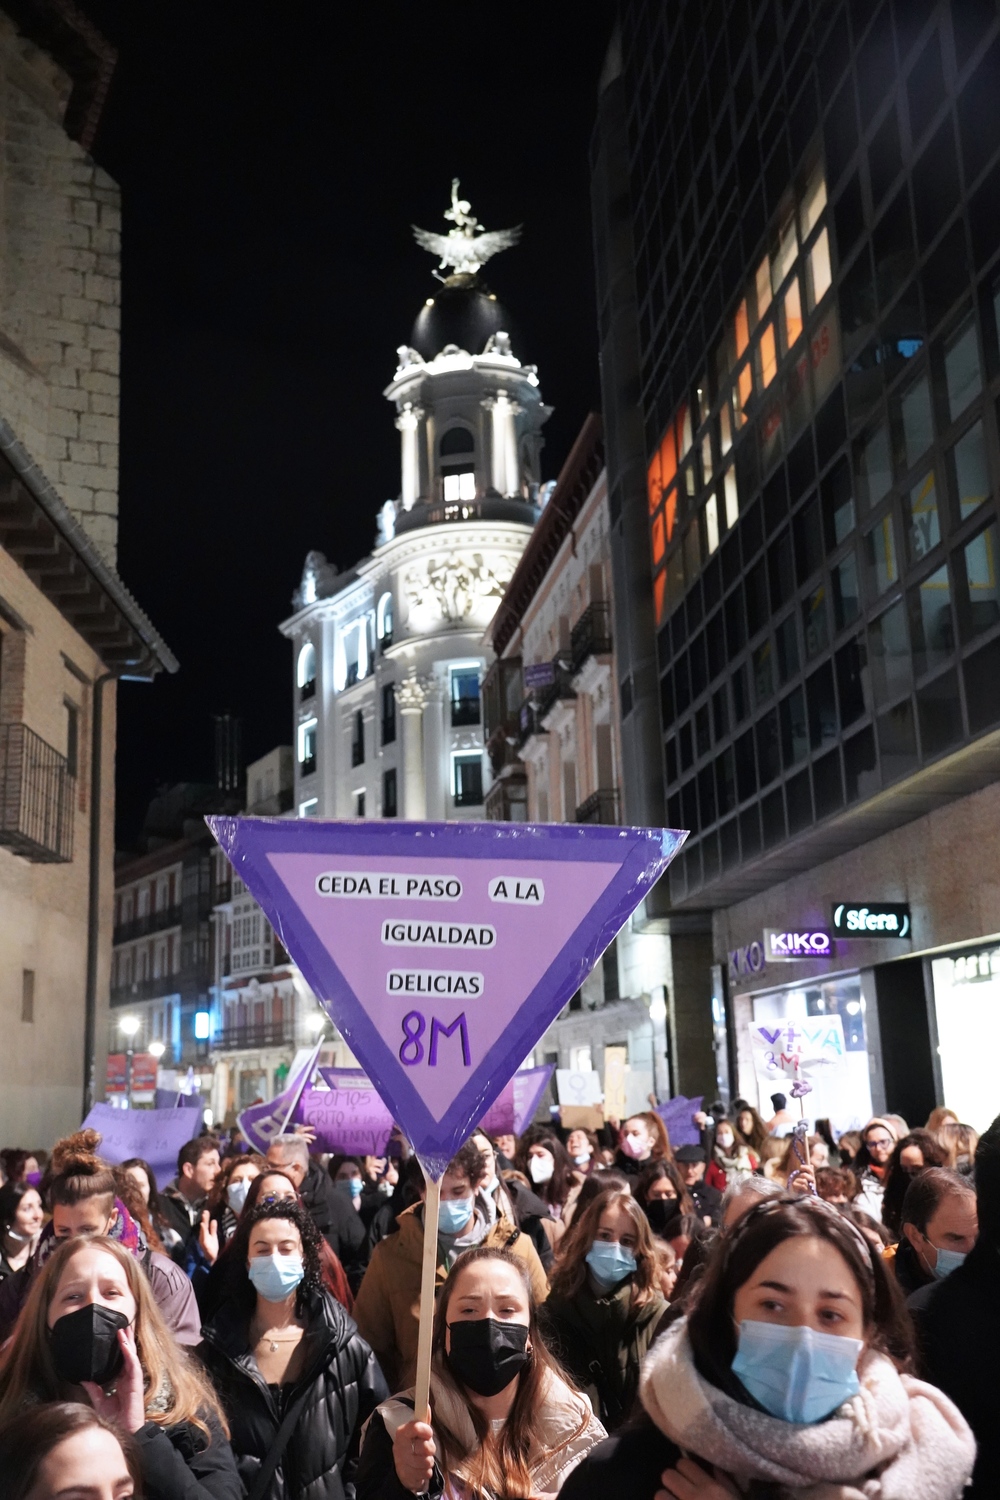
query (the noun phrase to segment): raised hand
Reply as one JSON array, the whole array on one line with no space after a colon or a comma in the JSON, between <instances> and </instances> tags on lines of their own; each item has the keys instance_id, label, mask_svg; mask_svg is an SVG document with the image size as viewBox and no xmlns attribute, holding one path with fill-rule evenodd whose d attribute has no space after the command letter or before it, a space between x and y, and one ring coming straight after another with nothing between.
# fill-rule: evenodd
<instances>
[{"instance_id":1,"label":"raised hand","mask_svg":"<svg viewBox=\"0 0 1000 1500\"><path fill-rule=\"evenodd\" d=\"M82 1385L94 1409L101 1417L118 1424L130 1433L136 1433L146 1422L143 1373L139 1360L132 1326L119 1330L117 1335L123 1356L123 1368L113 1383L105 1389L93 1382L83 1382Z\"/></svg>"},{"instance_id":2,"label":"raised hand","mask_svg":"<svg viewBox=\"0 0 1000 1500\"><path fill-rule=\"evenodd\" d=\"M220 1247L217 1221L211 1218L209 1211L205 1210L201 1216L198 1238L200 1247L207 1259L213 1264L217 1261L220 1251Z\"/></svg>"}]
</instances>

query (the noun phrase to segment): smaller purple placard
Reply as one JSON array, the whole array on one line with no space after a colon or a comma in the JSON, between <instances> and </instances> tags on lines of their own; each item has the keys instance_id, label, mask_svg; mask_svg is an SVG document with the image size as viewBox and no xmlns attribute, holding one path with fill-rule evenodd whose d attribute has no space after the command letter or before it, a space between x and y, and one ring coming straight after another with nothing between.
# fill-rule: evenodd
<instances>
[{"instance_id":1,"label":"smaller purple placard","mask_svg":"<svg viewBox=\"0 0 1000 1500\"><path fill-rule=\"evenodd\" d=\"M681 1096L676 1096L665 1103L657 1106L656 1112L666 1125L672 1148L682 1145L701 1145L701 1135L698 1127L693 1123L693 1116L702 1110L703 1096L688 1098Z\"/></svg>"}]
</instances>

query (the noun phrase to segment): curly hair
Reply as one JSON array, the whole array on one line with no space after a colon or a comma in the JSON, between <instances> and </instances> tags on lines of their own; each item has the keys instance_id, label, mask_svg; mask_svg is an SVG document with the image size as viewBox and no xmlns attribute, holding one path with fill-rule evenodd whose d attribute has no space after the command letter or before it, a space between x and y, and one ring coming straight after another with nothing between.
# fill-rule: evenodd
<instances>
[{"instance_id":1,"label":"curly hair","mask_svg":"<svg viewBox=\"0 0 1000 1500\"><path fill-rule=\"evenodd\" d=\"M302 1242L304 1274L296 1295L296 1312L302 1312L306 1302L320 1292L322 1284L321 1237L312 1217L298 1202L289 1199L266 1199L245 1207L227 1249L227 1256L234 1273L232 1296L248 1311L255 1305L256 1293L248 1275L249 1245L253 1230L258 1223L274 1220L288 1221L297 1228Z\"/></svg>"}]
</instances>

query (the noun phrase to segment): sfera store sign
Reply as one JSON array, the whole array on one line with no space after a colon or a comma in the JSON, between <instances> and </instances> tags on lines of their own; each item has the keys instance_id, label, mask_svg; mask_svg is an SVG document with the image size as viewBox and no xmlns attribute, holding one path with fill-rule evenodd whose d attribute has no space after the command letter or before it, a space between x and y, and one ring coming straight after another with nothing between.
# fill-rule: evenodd
<instances>
[{"instance_id":1,"label":"sfera store sign","mask_svg":"<svg viewBox=\"0 0 1000 1500\"><path fill-rule=\"evenodd\" d=\"M767 962L785 962L816 958L829 958L833 952L833 935L827 928L804 928L788 930L764 929L764 949Z\"/></svg>"},{"instance_id":2,"label":"sfera store sign","mask_svg":"<svg viewBox=\"0 0 1000 1500\"><path fill-rule=\"evenodd\" d=\"M869 937L887 939L906 939L911 937L911 920L909 904L859 903L838 903L833 906L833 931L835 935L850 937Z\"/></svg>"}]
</instances>

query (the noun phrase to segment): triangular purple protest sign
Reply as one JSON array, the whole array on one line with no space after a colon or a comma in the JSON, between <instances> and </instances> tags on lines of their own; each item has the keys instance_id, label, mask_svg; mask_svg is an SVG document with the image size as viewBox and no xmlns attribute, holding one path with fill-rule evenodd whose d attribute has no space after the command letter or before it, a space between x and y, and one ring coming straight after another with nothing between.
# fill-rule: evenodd
<instances>
[{"instance_id":1,"label":"triangular purple protest sign","mask_svg":"<svg viewBox=\"0 0 1000 1500\"><path fill-rule=\"evenodd\" d=\"M209 817L216 838L411 1141L426 1170L437 1178L670 862L686 835L672 830L491 823L421 824Z\"/></svg>"}]
</instances>

